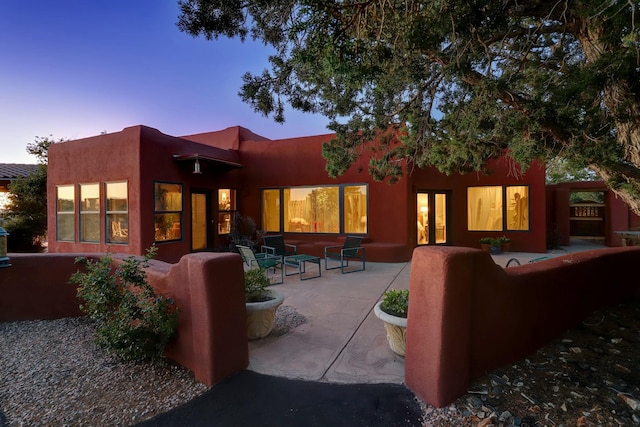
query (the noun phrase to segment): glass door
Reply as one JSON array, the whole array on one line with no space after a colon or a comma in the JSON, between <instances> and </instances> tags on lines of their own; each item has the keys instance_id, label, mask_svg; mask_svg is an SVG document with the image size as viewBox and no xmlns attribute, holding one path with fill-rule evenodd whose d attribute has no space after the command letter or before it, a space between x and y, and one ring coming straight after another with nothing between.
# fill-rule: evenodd
<instances>
[{"instance_id":1,"label":"glass door","mask_svg":"<svg viewBox=\"0 0 640 427\"><path fill-rule=\"evenodd\" d=\"M426 191L417 193L416 203L417 227L417 245L434 244L445 244L449 243L450 230L448 228L448 224L450 215L449 210L450 203L449 202L450 196L449 192L439 191Z\"/></svg>"},{"instance_id":2,"label":"glass door","mask_svg":"<svg viewBox=\"0 0 640 427\"><path fill-rule=\"evenodd\" d=\"M197 192L193 191L191 195L191 251L200 251L212 249L212 227L208 226L211 224L211 197L209 192Z\"/></svg>"}]
</instances>

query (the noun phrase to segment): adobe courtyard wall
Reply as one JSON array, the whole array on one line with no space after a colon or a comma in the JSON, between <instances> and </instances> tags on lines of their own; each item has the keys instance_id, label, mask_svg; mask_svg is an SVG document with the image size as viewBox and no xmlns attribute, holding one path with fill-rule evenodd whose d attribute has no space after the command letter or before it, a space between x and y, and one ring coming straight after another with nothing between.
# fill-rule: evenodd
<instances>
[{"instance_id":1,"label":"adobe courtyard wall","mask_svg":"<svg viewBox=\"0 0 640 427\"><path fill-rule=\"evenodd\" d=\"M520 266L505 269L495 263L489 254L476 249L457 247L419 247L414 250L410 282L410 300L407 329L405 365L405 384L422 400L437 407L443 407L467 392L471 380L499 367L526 356L580 322L597 309L639 297L640 283L635 279L640 258L640 247L601 249L574 253Z\"/></svg>"},{"instance_id":2,"label":"adobe courtyard wall","mask_svg":"<svg viewBox=\"0 0 640 427\"><path fill-rule=\"evenodd\" d=\"M249 363L245 313L242 258L237 254L229 253L196 253L183 256L176 265L154 260L146 271L149 283L159 292L174 299L180 310L180 320L176 338L166 350L166 356L194 372L195 378L209 386L236 372L246 368ZM76 294L76 287L68 283L71 275L82 267L73 261L84 254L10 254L11 267L0 269L0 322L43 319L51 319L82 316ZM115 263L120 262L124 255L113 255Z\"/></svg>"}]
</instances>

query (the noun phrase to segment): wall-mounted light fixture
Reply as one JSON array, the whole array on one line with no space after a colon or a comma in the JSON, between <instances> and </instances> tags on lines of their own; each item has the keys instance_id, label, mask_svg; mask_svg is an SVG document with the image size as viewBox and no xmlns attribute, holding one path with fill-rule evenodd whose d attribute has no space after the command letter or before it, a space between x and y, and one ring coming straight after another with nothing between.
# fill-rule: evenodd
<instances>
[{"instance_id":1,"label":"wall-mounted light fixture","mask_svg":"<svg viewBox=\"0 0 640 427\"><path fill-rule=\"evenodd\" d=\"M200 160L196 157L195 161L194 166L193 174L201 174L201 167L199 161Z\"/></svg>"}]
</instances>

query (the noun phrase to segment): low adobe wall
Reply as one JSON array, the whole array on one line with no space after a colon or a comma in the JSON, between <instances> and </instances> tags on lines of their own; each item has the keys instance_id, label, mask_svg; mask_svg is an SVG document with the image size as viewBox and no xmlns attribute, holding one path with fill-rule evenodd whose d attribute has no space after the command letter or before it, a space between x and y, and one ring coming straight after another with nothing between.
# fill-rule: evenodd
<instances>
[{"instance_id":1,"label":"low adobe wall","mask_svg":"<svg viewBox=\"0 0 640 427\"><path fill-rule=\"evenodd\" d=\"M185 255L176 265L153 260L147 272L148 281L159 292L174 299L181 311L177 336L165 352L167 356L194 372L195 378L209 386L248 366L248 342L246 331L242 261L239 255L230 253L199 253ZM69 284L69 277L81 267L73 262L79 254L10 254L11 267L0 269L0 321L47 319L82 316L76 296L76 287ZM115 263L124 257L114 255Z\"/></svg>"},{"instance_id":2,"label":"low adobe wall","mask_svg":"<svg viewBox=\"0 0 640 427\"><path fill-rule=\"evenodd\" d=\"M574 253L538 262L505 269L495 264L490 254L475 249L455 247L419 247L414 250L412 263L405 363L405 384L422 400L437 407L445 406L466 392L471 380L487 372L526 356L580 322L596 309L638 297L640 285L635 279L640 258L640 248L612 248Z\"/></svg>"}]
</instances>

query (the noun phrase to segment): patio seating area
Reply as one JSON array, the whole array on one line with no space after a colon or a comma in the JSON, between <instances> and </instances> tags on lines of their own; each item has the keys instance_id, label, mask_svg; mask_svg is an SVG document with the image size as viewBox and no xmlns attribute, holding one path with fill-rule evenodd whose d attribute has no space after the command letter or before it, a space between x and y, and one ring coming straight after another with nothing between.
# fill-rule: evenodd
<instances>
[{"instance_id":1,"label":"patio seating area","mask_svg":"<svg viewBox=\"0 0 640 427\"><path fill-rule=\"evenodd\" d=\"M295 276L285 276L284 283L274 286L278 291L285 294L285 300L277 315L276 328L270 336L249 342L250 370L264 374L290 378L339 383L389 383L402 384L404 380L404 360L393 353L389 348L383 323L375 316L373 308L387 289L405 289L409 287L411 263L385 263L369 262L365 270L357 274L341 274L340 268L322 271L322 276L308 281L301 281ZM516 257L523 265L545 254L513 252L493 256L495 264L505 267L509 259ZM571 246L546 254L551 257L573 252L601 247L597 245L576 243Z\"/></svg>"}]
</instances>

